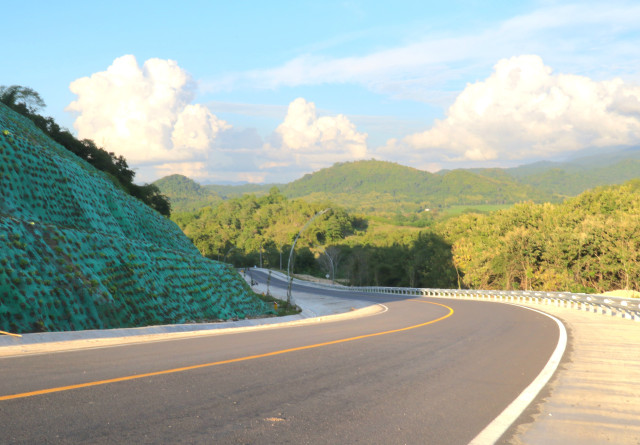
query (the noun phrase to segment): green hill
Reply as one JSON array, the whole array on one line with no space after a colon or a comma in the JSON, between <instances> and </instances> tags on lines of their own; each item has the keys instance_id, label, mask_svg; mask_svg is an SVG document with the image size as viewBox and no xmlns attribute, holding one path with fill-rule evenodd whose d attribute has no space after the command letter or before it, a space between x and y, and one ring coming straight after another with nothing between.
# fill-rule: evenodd
<instances>
[{"instance_id":1,"label":"green hill","mask_svg":"<svg viewBox=\"0 0 640 445\"><path fill-rule=\"evenodd\" d=\"M270 310L254 295L240 276L225 264L205 259L174 223L114 186L108 177L48 138L28 120L0 104L0 330L15 332L53 331L126 327L246 317L265 313Z\"/></svg>"},{"instance_id":2,"label":"green hill","mask_svg":"<svg viewBox=\"0 0 640 445\"><path fill-rule=\"evenodd\" d=\"M312 173L285 185L276 185L287 198L299 198L309 201L331 201L344 207L369 214L416 213L426 208L483 207L512 204L523 201L544 202L557 202L598 186L623 183L628 180L640 177L640 148L612 149L606 153L579 156L568 162L542 161L513 168L469 169L444 170L434 174L393 163L373 160L339 163ZM153 183L169 198L177 211L192 211L205 206L215 204L221 199L233 198L248 193L265 196L274 184L230 186L214 185L201 186L187 178L173 175Z\"/></svg>"},{"instance_id":3,"label":"green hill","mask_svg":"<svg viewBox=\"0 0 640 445\"><path fill-rule=\"evenodd\" d=\"M169 175L154 182L153 185L157 186L165 196L170 199L172 210L176 212L183 212L194 211L204 207L216 204L223 200L219 194L200 185L191 179L179 174Z\"/></svg>"},{"instance_id":4,"label":"green hill","mask_svg":"<svg viewBox=\"0 0 640 445\"><path fill-rule=\"evenodd\" d=\"M580 156L565 162L541 162L503 170L509 175L521 183L530 185L548 193L553 193L565 196L575 196L585 191L599 186L621 184L629 180L640 177L640 149L634 148L614 149L602 153ZM485 174L483 171L478 174Z\"/></svg>"},{"instance_id":5,"label":"green hill","mask_svg":"<svg viewBox=\"0 0 640 445\"><path fill-rule=\"evenodd\" d=\"M458 205L502 204L528 200L539 202L553 200L553 195L540 191L529 185L519 183L507 175L492 177L484 176L465 170L456 170L435 174L389 162L369 160L337 164L310 174L285 186L282 190L286 196L315 200L330 200L348 208L368 212L419 211L424 208L445 207Z\"/></svg>"},{"instance_id":6,"label":"green hill","mask_svg":"<svg viewBox=\"0 0 640 445\"><path fill-rule=\"evenodd\" d=\"M238 197L247 193L265 196L272 187L277 186L287 198L302 198L310 202L329 201L352 210L368 213L420 212L426 208L442 208L465 205L510 204L526 200L537 202L555 201L557 197L528 184L521 183L500 169L482 174L460 169L435 174L390 162L368 160L335 164L331 167L320 170L285 185L278 184L230 186L199 185L190 179L179 175L174 175L163 178L154 183L171 201L173 210L179 211L190 211L217 203L222 199Z\"/></svg>"},{"instance_id":7,"label":"green hill","mask_svg":"<svg viewBox=\"0 0 640 445\"><path fill-rule=\"evenodd\" d=\"M230 185L201 185L188 177L178 174L174 174L161 178L153 183L162 193L169 198L172 207L172 211L180 213L183 212L192 212L208 206L215 206L224 200L236 198L249 193L259 196L266 195L273 186L282 187L278 184L252 184Z\"/></svg>"}]
</instances>

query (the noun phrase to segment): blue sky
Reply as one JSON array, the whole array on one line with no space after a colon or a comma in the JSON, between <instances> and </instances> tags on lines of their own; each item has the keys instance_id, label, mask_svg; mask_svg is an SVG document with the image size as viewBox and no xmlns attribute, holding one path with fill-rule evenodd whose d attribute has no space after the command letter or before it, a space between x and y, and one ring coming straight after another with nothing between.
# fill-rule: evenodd
<instances>
[{"instance_id":1,"label":"blue sky","mask_svg":"<svg viewBox=\"0 0 640 445\"><path fill-rule=\"evenodd\" d=\"M0 35L4 42L0 85L27 85L40 93L48 106L43 112L78 135L126 157L142 183L168 174L183 173L205 184L236 181L287 182L332 163L377 158L432 171L444 168L510 166L542 159L561 159L586 148L606 150L613 146L638 145L640 131L640 5L636 2L606 2L354 1L194 2L132 1L125 2L29 1L5 3L3 11L16 20L4 20Z\"/></svg>"}]
</instances>

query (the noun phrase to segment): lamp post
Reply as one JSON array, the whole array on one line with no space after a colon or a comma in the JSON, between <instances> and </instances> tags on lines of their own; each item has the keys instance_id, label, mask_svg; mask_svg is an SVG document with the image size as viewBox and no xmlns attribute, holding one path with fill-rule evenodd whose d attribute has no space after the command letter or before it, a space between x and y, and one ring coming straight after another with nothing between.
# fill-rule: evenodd
<instances>
[{"instance_id":1,"label":"lamp post","mask_svg":"<svg viewBox=\"0 0 640 445\"><path fill-rule=\"evenodd\" d=\"M315 218L329 211L330 207L318 212L309 219L309 220L302 228L298 233L295 238L293 244L291 248L289 257L288 262L287 273L288 277L287 300L287 304L290 305L291 301L291 289L292 285L291 266L294 250L297 241L302 233L311 223Z\"/></svg>"},{"instance_id":2,"label":"lamp post","mask_svg":"<svg viewBox=\"0 0 640 445\"><path fill-rule=\"evenodd\" d=\"M230 248L229 248L224 257L223 262L227 263L226 262L226 260L229 253L237 247L233 246Z\"/></svg>"}]
</instances>

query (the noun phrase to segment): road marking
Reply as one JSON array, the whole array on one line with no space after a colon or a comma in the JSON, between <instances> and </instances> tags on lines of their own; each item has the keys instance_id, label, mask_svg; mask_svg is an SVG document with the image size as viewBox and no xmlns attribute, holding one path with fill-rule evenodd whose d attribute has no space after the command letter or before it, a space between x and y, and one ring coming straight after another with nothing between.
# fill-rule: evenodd
<instances>
[{"instance_id":1,"label":"road marking","mask_svg":"<svg viewBox=\"0 0 640 445\"><path fill-rule=\"evenodd\" d=\"M78 384L60 387L51 388L28 392L11 395L0 396L0 401L16 399L59 392L120 382L187 371L192 370L239 362L279 355L287 353L333 345L368 338L400 332L411 330L438 322L447 318L454 314L454 310L450 307L440 303L411 299L411 301L436 305L449 309L449 313L437 319L415 325L402 328L331 341L281 350L260 354L203 364L188 366L153 372L133 375L109 379Z\"/></svg>"},{"instance_id":2,"label":"road marking","mask_svg":"<svg viewBox=\"0 0 640 445\"><path fill-rule=\"evenodd\" d=\"M555 321L559 330L559 336L557 345L549 360L537 377L522 392L515 400L471 441L468 445L486 445L495 444L507 430L518 418L533 401L551 378L559 365L567 345L567 333L563 324L560 320L553 316L544 312L525 306L515 305L523 308L528 309L546 316Z\"/></svg>"}]
</instances>

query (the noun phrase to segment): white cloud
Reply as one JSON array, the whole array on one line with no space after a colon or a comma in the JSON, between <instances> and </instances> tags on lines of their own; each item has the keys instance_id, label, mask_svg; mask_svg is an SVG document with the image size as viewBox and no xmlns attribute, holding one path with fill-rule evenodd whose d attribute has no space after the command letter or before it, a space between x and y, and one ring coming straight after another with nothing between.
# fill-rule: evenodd
<instances>
[{"instance_id":1,"label":"white cloud","mask_svg":"<svg viewBox=\"0 0 640 445\"><path fill-rule=\"evenodd\" d=\"M626 84L620 79L598 82L583 76L552 73L539 56L520 56L501 60L495 65L493 73L483 81L468 85L449 109L445 120L436 120L432 128L427 131L407 136L402 142L413 149L424 150L462 160L482 161L496 159L522 159L533 156L541 157L583 148L640 143L640 88Z\"/></svg>"},{"instance_id":2,"label":"white cloud","mask_svg":"<svg viewBox=\"0 0 640 445\"><path fill-rule=\"evenodd\" d=\"M214 116L205 106L189 104L195 97L195 84L188 73L171 60L148 59L141 68L133 55L127 55L116 59L106 71L95 73L89 77L80 78L70 84L71 91L78 97L67 109L78 113L74 126L80 138L93 139L97 144L125 157L131 165L201 162L215 157L218 162L229 162L224 155L213 150L215 141L219 133L230 128L228 124Z\"/></svg>"},{"instance_id":3,"label":"white cloud","mask_svg":"<svg viewBox=\"0 0 640 445\"><path fill-rule=\"evenodd\" d=\"M367 154L367 134L358 132L354 124L344 115L318 117L316 111L315 104L299 98L290 103L287 114L282 124L277 127L273 144L265 144L265 151L269 159L264 165L273 165L286 163L313 169L325 167L334 163L365 158Z\"/></svg>"},{"instance_id":4,"label":"white cloud","mask_svg":"<svg viewBox=\"0 0 640 445\"><path fill-rule=\"evenodd\" d=\"M219 119L211 113L208 109L201 105L187 105L179 115L175 123L172 138L173 147L177 149L192 149L200 151L205 151L210 147L212 142L220 131L226 130L232 127L225 122Z\"/></svg>"}]
</instances>

